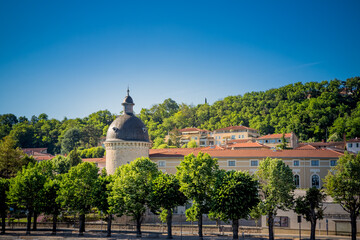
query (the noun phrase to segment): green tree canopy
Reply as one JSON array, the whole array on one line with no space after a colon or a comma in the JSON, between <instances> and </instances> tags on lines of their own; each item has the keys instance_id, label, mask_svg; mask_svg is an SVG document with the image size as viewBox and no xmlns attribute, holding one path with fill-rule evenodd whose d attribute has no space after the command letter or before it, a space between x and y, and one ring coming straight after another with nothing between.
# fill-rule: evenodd
<instances>
[{"instance_id":1,"label":"green tree canopy","mask_svg":"<svg viewBox=\"0 0 360 240\"><path fill-rule=\"evenodd\" d=\"M178 179L174 175L166 173L159 172L159 174L156 179L153 180L152 185L152 190L150 196L151 199L150 202L152 208L164 210L162 216L166 216L166 220L168 227L168 234L167 239L172 238L172 233L171 229L172 223L172 209L178 206L183 206L186 202L187 198L185 196L180 190L180 184Z\"/></svg>"},{"instance_id":2,"label":"green tree canopy","mask_svg":"<svg viewBox=\"0 0 360 240\"><path fill-rule=\"evenodd\" d=\"M323 202L326 196L322 191L314 187L309 189L308 189L305 196L301 196L296 199L295 204L295 212L304 216L306 220L310 222L311 224L311 229L310 240L315 240L315 235L316 225L317 219L322 219L324 214L324 211Z\"/></svg>"},{"instance_id":3,"label":"green tree canopy","mask_svg":"<svg viewBox=\"0 0 360 240\"><path fill-rule=\"evenodd\" d=\"M231 220L233 224L233 239L238 239L239 219L248 218L249 215L253 207L257 205L259 201L258 192L258 184L257 180L250 176L248 172L234 171L225 172L224 170L219 171L218 178L215 185L215 191L213 197L213 205L212 210L221 220L226 221Z\"/></svg>"},{"instance_id":4,"label":"green tree canopy","mask_svg":"<svg viewBox=\"0 0 360 240\"><path fill-rule=\"evenodd\" d=\"M91 208L94 204L95 198L94 189L98 180L98 172L99 170L94 163L83 162L83 163L71 168L68 173L64 174L61 180L58 200L63 206L72 211L79 213L80 217L80 221L79 232L81 236L85 230L85 214L89 212Z\"/></svg>"},{"instance_id":5,"label":"green tree canopy","mask_svg":"<svg viewBox=\"0 0 360 240\"><path fill-rule=\"evenodd\" d=\"M274 238L273 228L274 224L274 217L276 214L278 209L284 210L291 209L293 202L293 193L295 186L293 180L293 175L292 171L289 166L285 164L282 160L276 159L266 158L260 162L258 170L256 173L259 179L260 187L260 192L262 201L258 205L260 212L268 217L269 235L269 239L273 240Z\"/></svg>"},{"instance_id":6,"label":"green tree canopy","mask_svg":"<svg viewBox=\"0 0 360 240\"><path fill-rule=\"evenodd\" d=\"M21 170L23 166L27 166L30 162L33 163L35 162L34 158L30 157L29 157L25 154L18 148L16 148L16 143L9 135L2 140L0 140L0 177L3 178L10 178L15 176L17 172Z\"/></svg>"},{"instance_id":7,"label":"green tree canopy","mask_svg":"<svg viewBox=\"0 0 360 240\"><path fill-rule=\"evenodd\" d=\"M34 210L38 210L39 207L44 194L44 185L46 181L45 175L37 168L36 164L34 165L30 164L28 167L24 168L11 180L8 195L10 204L21 208L25 208L28 212L27 223L27 234L30 234L31 218Z\"/></svg>"},{"instance_id":8,"label":"green tree canopy","mask_svg":"<svg viewBox=\"0 0 360 240\"><path fill-rule=\"evenodd\" d=\"M360 213L360 154L354 155L346 152L343 156L339 158L337 165L334 167L332 169L324 179L326 191L332 198L333 196L334 201L340 204L344 210L350 214L352 233L352 239L356 240L357 228L356 224L356 220Z\"/></svg>"},{"instance_id":9,"label":"green tree canopy","mask_svg":"<svg viewBox=\"0 0 360 240\"><path fill-rule=\"evenodd\" d=\"M157 165L148 158L141 157L143 158L138 158L128 164L120 166L115 172L114 181L111 185L111 191L109 199L110 207L110 211L119 215L124 215L132 216L136 222L137 226L137 237L141 237L141 224L142 218L146 211L146 207L151 205L150 203L151 199L150 197L152 182L159 174L157 167Z\"/></svg>"},{"instance_id":10,"label":"green tree canopy","mask_svg":"<svg viewBox=\"0 0 360 240\"><path fill-rule=\"evenodd\" d=\"M196 212L197 214L196 218L198 221L199 233L199 237L202 238L203 237L202 230L202 214L208 213L210 209L212 197L214 189L214 185L216 180L216 176L219 169L216 158L211 158L210 154L199 152L197 156L190 154L184 157L177 169L176 177L179 179L180 185L180 191L182 191L187 198L193 200L193 209L187 210L190 212Z\"/></svg>"},{"instance_id":11,"label":"green tree canopy","mask_svg":"<svg viewBox=\"0 0 360 240\"><path fill-rule=\"evenodd\" d=\"M80 145L80 139L81 135L80 134L80 130L77 128L71 128L65 132L65 134L61 144L61 149L62 153L67 153L74 149L76 147Z\"/></svg>"}]
</instances>

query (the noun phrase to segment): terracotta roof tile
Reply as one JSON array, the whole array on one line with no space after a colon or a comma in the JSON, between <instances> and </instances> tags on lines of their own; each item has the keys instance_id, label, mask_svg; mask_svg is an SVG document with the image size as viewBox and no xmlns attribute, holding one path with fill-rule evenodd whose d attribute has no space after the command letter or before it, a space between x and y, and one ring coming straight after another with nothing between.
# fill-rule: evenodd
<instances>
[{"instance_id":1,"label":"terracotta roof tile","mask_svg":"<svg viewBox=\"0 0 360 240\"><path fill-rule=\"evenodd\" d=\"M209 154L213 157L219 158L224 157L245 158L249 158L253 157L258 158L264 158L268 157L277 158L297 158L301 157L306 158L337 158L343 155L343 154L335 151L326 149L310 150L278 150L274 151L265 149L260 151L258 150L213 150L191 149L150 149L149 156L152 157L183 157L191 153L197 155L201 151Z\"/></svg>"},{"instance_id":2,"label":"terracotta roof tile","mask_svg":"<svg viewBox=\"0 0 360 240\"><path fill-rule=\"evenodd\" d=\"M259 139L272 139L276 138L278 139L282 138L283 134L270 134L256 138ZM292 135L292 133L286 133L285 136L285 138L290 138Z\"/></svg>"},{"instance_id":3,"label":"terracotta roof tile","mask_svg":"<svg viewBox=\"0 0 360 240\"><path fill-rule=\"evenodd\" d=\"M269 147L264 145L256 142L248 142L244 143L237 143L230 146L232 148L271 148Z\"/></svg>"}]
</instances>

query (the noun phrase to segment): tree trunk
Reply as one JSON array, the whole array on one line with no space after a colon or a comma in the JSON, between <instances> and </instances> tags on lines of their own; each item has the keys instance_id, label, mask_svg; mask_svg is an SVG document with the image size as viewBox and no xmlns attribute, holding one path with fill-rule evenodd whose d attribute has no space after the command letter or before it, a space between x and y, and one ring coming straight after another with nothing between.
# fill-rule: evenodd
<instances>
[{"instance_id":1,"label":"tree trunk","mask_svg":"<svg viewBox=\"0 0 360 240\"><path fill-rule=\"evenodd\" d=\"M311 224L311 229L310 240L315 240L316 226L316 219L310 222Z\"/></svg>"},{"instance_id":2,"label":"tree trunk","mask_svg":"<svg viewBox=\"0 0 360 240\"><path fill-rule=\"evenodd\" d=\"M351 214L350 212L351 224L351 238L352 240L356 240L357 230L356 222L357 216L356 214L352 212Z\"/></svg>"},{"instance_id":3,"label":"tree trunk","mask_svg":"<svg viewBox=\"0 0 360 240\"><path fill-rule=\"evenodd\" d=\"M169 209L167 211L167 239L171 239L173 238L172 235L172 211L173 210Z\"/></svg>"},{"instance_id":4,"label":"tree trunk","mask_svg":"<svg viewBox=\"0 0 360 240\"><path fill-rule=\"evenodd\" d=\"M269 213L268 216L268 222L269 236L269 240L274 240L274 234L273 230L274 218L273 213Z\"/></svg>"},{"instance_id":5,"label":"tree trunk","mask_svg":"<svg viewBox=\"0 0 360 240\"><path fill-rule=\"evenodd\" d=\"M107 229L107 237L111 237L111 230L112 218L112 214L108 214Z\"/></svg>"},{"instance_id":6,"label":"tree trunk","mask_svg":"<svg viewBox=\"0 0 360 240\"><path fill-rule=\"evenodd\" d=\"M198 231L199 239L203 239L202 223L202 213L200 213L198 219Z\"/></svg>"},{"instance_id":7,"label":"tree trunk","mask_svg":"<svg viewBox=\"0 0 360 240\"><path fill-rule=\"evenodd\" d=\"M82 236L83 236L83 235L85 231L85 214L80 214L79 217L80 224L79 225L79 235Z\"/></svg>"},{"instance_id":8,"label":"tree trunk","mask_svg":"<svg viewBox=\"0 0 360 240\"><path fill-rule=\"evenodd\" d=\"M141 216L137 216L136 219L136 225L137 223L136 230L136 237L141 238Z\"/></svg>"},{"instance_id":9,"label":"tree trunk","mask_svg":"<svg viewBox=\"0 0 360 240\"><path fill-rule=\"evenodd\" d=\"M28 209L27 218L27 224L26 235L30 235L31 228L31 224L32 212L33 214L32 210Z\"/></svg>"},{"instance_id":10,"label":"tree trunk","mask_svg":"<svg viewBox=\"0 0 360 240\"><path fill-rule=\"evenodd\" d=\"M53 214L53 227L51 235L52 233L52 235L56 235L57 220L57 214Z\"/></svg>"},{"instance_id":11,"label":"tree trunk","mask_svg":"<svg viewBox=\"0 0 360 240\"><path fill-rule=\"evenodd\" d=\"M233 219L232 221L233 235L233 239L238 239L239 222L239 220L237 219Z\"/></svg>"},{"instance_id":12,"label":"tree trunk","mask_svg":"<svg viewBox=\"0 0 360 240\"><path fill-rule=\"evenodd\" d=\"M33 230L36 231L37 229L37 219L38 215L36 211L34 211L33 216Z\"/></svg>"},{"instance_id":13,"label":"tree trunk","mask_svg":"<svg viewBox=\"0 0 360 240\"><path fill-rule=\"evenodd\" d=\"M2 227L1 234L5 234L6 222L6 213L5 209L2 209L1 212L1 216L2 224L1 222Z\"/></svg>"}]
</instances>

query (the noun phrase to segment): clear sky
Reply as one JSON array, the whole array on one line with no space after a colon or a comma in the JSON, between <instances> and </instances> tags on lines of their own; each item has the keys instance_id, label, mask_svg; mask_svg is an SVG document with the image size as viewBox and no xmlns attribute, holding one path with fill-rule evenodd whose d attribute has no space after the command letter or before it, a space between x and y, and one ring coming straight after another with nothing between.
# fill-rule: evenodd
<instances>
[{"instance_id":1,"label":"clear sky","mask_svg":"<svg viewBox=\"0 0 360 240\"><path fill-rule=\"evenodd\" d=\"M0 0L0 114L8 113L29 117L45 112L51 118L62 120L65 116L69 118L84 117L99 110L109 109L113 114L122 111L121 104L129 84L130 93L136 104L134 108L136 112L169 98L178 102L197 105L204 102L205 97L212 103L227 96L280 87L290 83L329 80L336 78L341 80L360 75L360 1L356 0L267 1L185 1L147 1L110 1L20 0L14 1Z\"/></svg>"}]
</instances>

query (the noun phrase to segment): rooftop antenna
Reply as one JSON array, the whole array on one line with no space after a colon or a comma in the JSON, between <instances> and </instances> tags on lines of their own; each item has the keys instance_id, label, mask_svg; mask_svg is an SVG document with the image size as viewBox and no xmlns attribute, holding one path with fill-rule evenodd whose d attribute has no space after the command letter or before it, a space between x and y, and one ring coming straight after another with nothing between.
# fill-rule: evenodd
<instances>
[{"instance_id":1,"label":"rooftop antenna","mask_svg":"<svg viewBox=\"0 0 360 240\"><path fill-rule=\"evenodd\" d=\"M128 84L127 91L127 96L129 96L129 91L130 93L129 89L129 85Z\"/></svg>"}]
</instances>

